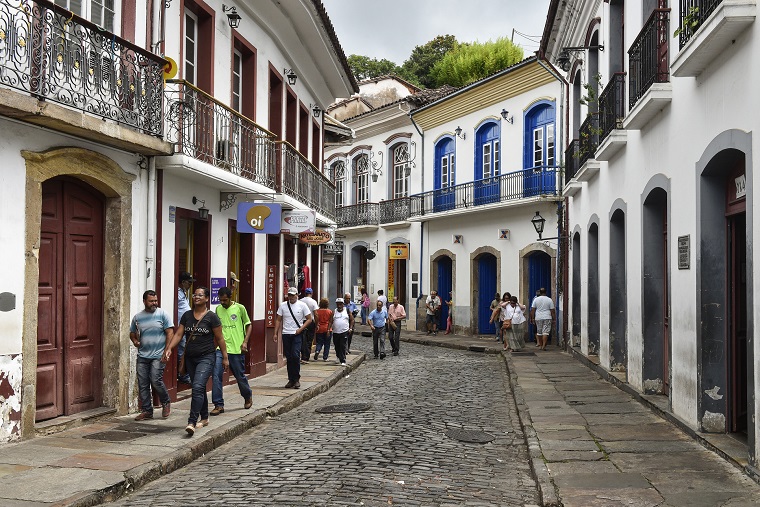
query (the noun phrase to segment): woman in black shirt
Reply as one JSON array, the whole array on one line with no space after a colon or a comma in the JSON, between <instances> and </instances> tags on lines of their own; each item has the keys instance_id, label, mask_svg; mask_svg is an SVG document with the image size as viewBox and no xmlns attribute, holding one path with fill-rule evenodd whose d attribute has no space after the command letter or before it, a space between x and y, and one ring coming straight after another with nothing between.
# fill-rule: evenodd
<instances>
[{"instance_id":1,"label":"woman in black shirt","mask_svg":"<svg viewBox=\"0 0 760 507\"><path fill-rule=\"evenodd\" d=\"M196 429L208 425L209 412L206 385L213 371L215 360L215 351L218 346L222 353L222 364L225 372L229 365L225 341L222 332L221 322L216 313L208 310L209 294L209 289L205 287L199 287L194 290L192 297L192 309L182 315L177 331L171 341L166 347L163 360L168 362L172 350L179 342L184 335L186 339L186 346L184 354L186 370L192 380L192 394L190 412L186 431L191 437Z\"/></svg>"}]
</instances>

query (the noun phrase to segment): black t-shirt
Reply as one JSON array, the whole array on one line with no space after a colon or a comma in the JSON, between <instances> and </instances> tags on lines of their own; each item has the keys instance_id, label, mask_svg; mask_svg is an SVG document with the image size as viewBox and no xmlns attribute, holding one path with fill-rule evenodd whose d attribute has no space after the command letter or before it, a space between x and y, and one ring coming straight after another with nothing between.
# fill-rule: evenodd
<instances>
[{"instance_id":1,"label":"black t-shirt","mask_svg":"<svg viewBox=\"0 0 760 507\"><path fill-rule=\"evenodd\" d=\"M183 314L180 322L185 328L186 346L185 353L189 357L199 357L207 354L211 354L215 353L216 345L214 341L214 336L213 329L222 326L221 321L215 312L208 311L199 321L195 319L192 309Z\"/></svg>"}]
</instances>

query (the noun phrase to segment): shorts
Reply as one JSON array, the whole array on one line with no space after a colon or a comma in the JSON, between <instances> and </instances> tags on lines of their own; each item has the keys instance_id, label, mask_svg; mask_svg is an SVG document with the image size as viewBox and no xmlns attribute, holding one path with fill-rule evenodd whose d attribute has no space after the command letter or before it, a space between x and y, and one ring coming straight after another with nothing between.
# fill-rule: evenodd
<instances>
[{"instance_id":1,"label":"shorts","mask_svg":"<svg viewBox=\"0 0 760 507\"><path fill-rule=\"evenodd\" d=\"M437 323L437 317L435 314L431 315L432 314L426 314L426 323L435 324Z\"/></svg>"},{"instance_id":2,"label":"shorts","mask_svg":"<svg viewBox=\"0 0 760 507\"><path fill-rule=\"evenodd\" d=\"M536 329L536 335L545 335L547 336L551 334L552 323L551 319L545 319L535 321Z\"/></svg>"}]
</instances>

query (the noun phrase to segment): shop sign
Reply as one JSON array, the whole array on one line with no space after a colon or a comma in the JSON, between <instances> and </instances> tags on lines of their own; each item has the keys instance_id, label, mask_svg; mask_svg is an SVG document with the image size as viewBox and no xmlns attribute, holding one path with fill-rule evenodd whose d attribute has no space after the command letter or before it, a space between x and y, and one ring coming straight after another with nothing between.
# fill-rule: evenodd
<instances>
[{"instance_id":1,"label":"shop sign","mask_svg":"<svg viewBox=\"0 0 760 507\"><path fill-rule=\"evenodd\" d=\"M387 284L388 292L387 296L390 302L392 301L394 296L395 290L395 262L391 260L388 263L388 269Z\"/></svg>"},{"instance_id":2,"label":"shop sign","mask_svg":"<svg viewBox=\"0 0 760 507\"><path fill-rule=\"evenodd\" d=\"M326 230L322 229L318 229L313 232L306 232L300 233L299 238L302 242L312 245L318 245L322 244L327 243L332 240L332 235Z\"/></svg>"},{"instance_id":3,"label":"shop sign","mask_svg":"<svg viewBox=\"0 0 760 507\"><path fill-rule=\"evenodd\" d=\"M316 217L315 211L311 210L291 210L287 211L283 211L281 220L280 231L283 233L298 234L305 232L311 232L315 231Z\"/></svg>"},{"instance_id":4,"label":"shop sign","mask_svg":"<svg viewBox=\"0 0 760 507\"><path fill-rule=\"evenodd\" d=\"M240 233L269 234L279 234L280 230L282 209L280 203L267 203L269 204L244 202L238 204L236 230Z\"/></svg>"},{"instance_id":5,"label":"shop sign","mask_svg":"<svg viewBox=\"0 0 760 507\"><path fill-rule=\"evenodd\" d=\"M684 236L678 236L678 269L682 270L685 269L690 269L690 238L689 234Z\"/></svg>"},{"instance_id":6,"label":"shop sign","mask_svg":"<svg viewBox=\"0 0 760 507\"><path fill-rule=\"evenodd\" d=\"M409 244L390 244L389 247L389 259L409 259Z\"/></svg>"},{"instance_id":7,"label":"shop sign","mask_svg":"<svg viewBox=\"0 0 760 507\"><path fill-rule=\"evenodd\" d=\"M266 287L265 316L265 324L267 328L275 328L276 296L277 285L276 280L276 265L268 265L267 268Z\"/></svg>"},{"instance_id":8,"label":"shop sign","mask_svg":"<svg viewBox=\"0 0 760 507\"><path fill-rule=\"evenodd\" d=\"M210 303L218 305L220 302L218 292L220 288L226 286L227 282L227 278L215 278L211 277L211 294Z\"/></svg>"},{"instance_id":9,"label":"shop sign","mask_svg":"<svg viewBox=\"0 0 760 507\"><path fill-rule=\"evenodd\" d=\"M342 255L343 251L344 245L342 241L336 241L332 243L325 244L323 252L324 255Z\"/></svg>"}]
</instances>

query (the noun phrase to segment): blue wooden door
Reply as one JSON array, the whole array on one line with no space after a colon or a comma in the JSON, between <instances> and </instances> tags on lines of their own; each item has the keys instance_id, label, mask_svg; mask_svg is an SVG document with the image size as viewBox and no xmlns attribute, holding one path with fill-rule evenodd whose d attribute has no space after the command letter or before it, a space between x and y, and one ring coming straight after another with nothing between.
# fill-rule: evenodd
<instances>
[{"instance_id":1,"label":"blue wooden door","mask_svg":"<svg viewBox=\"0 0 760 507\"><path fill-rule=\"evenodd\" d=\"M535 297L536 291L542 288L546 289L548 297L552 298L551 275L551 257L547 254L543 252L533 252L528 259L529 288L528 297L528 301L524 303L528 306L527 312L530 308L530 305ZM529 324L529 332L531 340L535 340L535 326Z\"/></svg>"},{"instance_id":2,"label":"blue wooden door","mask_svg":"<svg viewBox=\"0 0 760 507\"><path fill-rule=\"evenodd\" d=\"M480 127L476 133L475 158L474 205L481 205L499 201L500 195L499 179L500 165L499 123L489 122Z\"/></svg>"},{"instance_id":3,"label":"blue wooden door","mask_svg":"<svg viewBox=\"0 0 760 507\"><path fill-rule=\"evenodd\" d=\"M449 312L448 307L445 302L449 300L449 293L452 289L452 260L448 257L441 257L438 261L437 288L438 294L441 299L442 305L442 309L440 314L439 329L445 329Z\"/></svg>"},{"instance_id":4,"label":"blue wooden door","mask_svg":"<svg viewBox=\"0 0 760 507\"><path fill-rule=\"evenodd\" d=\"M450 138L444 138L437 143L435 149L434 188L433 203L434 211L437 212L449 210L455 208L455 153L454 155L455 145L454 140Z\"/></svg>"},{"instance_id":5,"label":"blue wooden door","mask_svg":"<svg viewBox=\"0 0 760 507\"><path fill-rule=\"evenodd\" d=\"M490 306L493 296L497 289L496 276L496 257L491 254L485 254L478 258L478 292L476 297L478 312L478 330L480 334L487 335L492 335L494 331L493 325L489 323L491 313Z\"/></svg>"},{"instance_id":6,"label":"blue wooden door","mask_svg":"<svg viewBox=\"0 0 760 507\"><path fill-rule=\"evenodd\" d=\"M524 180L523 191L525 197L555 193L556 183L555 131L554 133L555 120L554 105L549 102L541 102L532 108L525 116L524 160L523 171Z\"/></svg>"}]
</instances>

